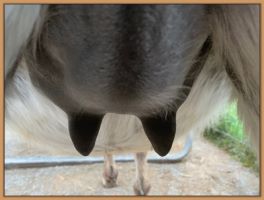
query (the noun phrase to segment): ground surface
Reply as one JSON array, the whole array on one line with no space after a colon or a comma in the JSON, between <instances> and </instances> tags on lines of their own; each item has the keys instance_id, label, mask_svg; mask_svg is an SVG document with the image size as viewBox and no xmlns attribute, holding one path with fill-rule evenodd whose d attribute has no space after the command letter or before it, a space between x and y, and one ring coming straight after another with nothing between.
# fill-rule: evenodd
<instances>
[{"instance_id":1,"label":"ground surface","mask_svg":"<svg viewBox=\"0 0 264 200\"><path fill-rule=\"evenodd\" d=\"M199 136L194 140L192 152L182 162L170 164L149 164L149 179L152 185L149 195L259 195L259 178L257 174L246 168L242 167L240 163L233 160L230 156ZM118 182L118 186L110 189L102 187L101 181L102 177L103 163L84 165L38 168L5 170L5 194L8 195L134 195L132 186L135 180L135 166L133 162L127 163L116 163L119 171Z\"/></svg>"}]
</instances>

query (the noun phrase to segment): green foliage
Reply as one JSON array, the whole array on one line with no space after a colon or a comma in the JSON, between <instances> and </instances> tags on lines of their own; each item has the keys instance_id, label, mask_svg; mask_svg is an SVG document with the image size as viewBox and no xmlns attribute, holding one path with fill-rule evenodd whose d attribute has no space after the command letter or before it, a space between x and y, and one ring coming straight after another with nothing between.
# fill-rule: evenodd
<instances>
[{"instance_id":1,"label":"green foliage","mask_svg":"<svg viewBox=\"0 0 264 200\"><path fill-rule=\"evenodd\" d=\"M256 158L254 154L250 149L245 143L246 138L243 129L243 125L238 118L237 113L237 103L232 103L228 108L226 114L221 118L219 122L216 126L212 128L208 128L204 133L204 137L215 144L219 147L227 152L235 159L241 162L243 166L251 168L258 173L258 166L256 162Z\"/></svg>"},{"instance_id":2,"label":"green foliage","mask_svg":"<svg viewBox=\"0 0 264 200\"><path fill-rule=\"evenodd\" d=\"M234 101L227 109L227 113L222 117L217 125L217 128L229 134L240 141L242 141L246 138L244 138L243 125L239 119L237 113L237 105Z\"/></svg>"}]
</instances>

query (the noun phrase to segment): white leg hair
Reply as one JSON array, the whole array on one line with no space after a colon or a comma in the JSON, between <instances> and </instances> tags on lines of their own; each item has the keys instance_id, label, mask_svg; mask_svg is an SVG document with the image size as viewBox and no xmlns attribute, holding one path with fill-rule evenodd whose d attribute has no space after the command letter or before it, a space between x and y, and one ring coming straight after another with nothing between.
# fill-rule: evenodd
<instances>
[{"instance_id":1,"label":"white leg hair","mask_svg":"<svg viewBox=\"0 0 264 200\"><path fill-rule=\"evenodd\" d=\"M117 186L117 184L118 170L117 170L115 162L113 158L113 155L111 154L106 153L104 156L104 164L103 181L103 186L109 188L111 188Z\"/></svg>"},{"instance_id":2,"label":"white leg hair","mask_svg":"<svg viewBox=\"0 0 264 200\"><path fill-rule=\"evenodd\" d=\"M145 152L140 152L135 154L136 170L136 180L133 187L136 195L147 195L149 192L151 187L150 183L148 179L148 171L147 158L146 160L147 153Z\"/></svg>"}]
</instances>

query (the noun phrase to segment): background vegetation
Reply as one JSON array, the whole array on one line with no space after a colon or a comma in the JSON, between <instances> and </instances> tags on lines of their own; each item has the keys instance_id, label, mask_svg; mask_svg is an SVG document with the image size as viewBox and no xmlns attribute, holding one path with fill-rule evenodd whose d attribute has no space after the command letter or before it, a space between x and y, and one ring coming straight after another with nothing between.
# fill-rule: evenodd
<instances>
[{"instance_id":1,"label":"background vegetation","mask_svg":"<svg viewBox=\"0 0 264 200\"><path fill-rule=\"evenodd\" d=\"M204 137L215 144L220 148L224 150L230 154L233 158L241 162L243 166L248 167L252 169L258 173L258 166L256 162L255 154L251 150L248 145L247 139L246 135L243 130L243 125L239 119L237 113L237 106L236 102L235 102L228 106L226 113L221 117L219 122L213 127L207 129L204 133Z\"/></svg>"}]
</instances>

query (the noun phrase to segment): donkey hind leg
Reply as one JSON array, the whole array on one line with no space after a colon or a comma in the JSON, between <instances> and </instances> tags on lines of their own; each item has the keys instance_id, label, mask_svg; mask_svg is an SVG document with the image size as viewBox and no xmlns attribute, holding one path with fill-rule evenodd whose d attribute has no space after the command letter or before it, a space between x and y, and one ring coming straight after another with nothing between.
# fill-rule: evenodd
<instances>
[{"instance_id":1,"label":"donkey hind leg","mask_svg":"<svg viewBox=\"0 0 264 200\"><path fill-rule=\"evenodd\" d=\"M136 180L133 187L136 195L146 195L149 193L151 186L149 181L147 177L148 168L146 160L147 153L145 152L139 152L141 153L136 153L135 157L136 165Z\"/></svg>"},{"instance_id":2,"label":"donkey hind leg","mask_svg":"<svg viewBox=\"0 0 264 200\"><path fill-rule=\"evenodd\" d=\"M117 183L118 171L116 167L114 159L112 154L105 154L104 159L104 165L103 180L103 186L107 188L111 188L117 186Z\"/></svg>"},{"instance_id":3,"label":"donkey hind leg","mask_svg":"<svg viewBox=\"0 0 264 200\"><path fill-rule=\"evenodd\" d=\"M250 142L257 154L257 158L259 159L259 127L260 109L259 105L260 90L259 92L260 84L260 67L259 50L260 46L259 35L260 31L259 26L259 17L260 9L259 5L242 5L238 6L222 5L215 8L215 16L209 19L213 19L213 36L215 45L214 49L219 51L219 55L224 57L226 71L233 85L234 91L234 95L238 100L238 112L240 117L244 123L245 129L249 137Z\"/></svg>"}]
</instances>

